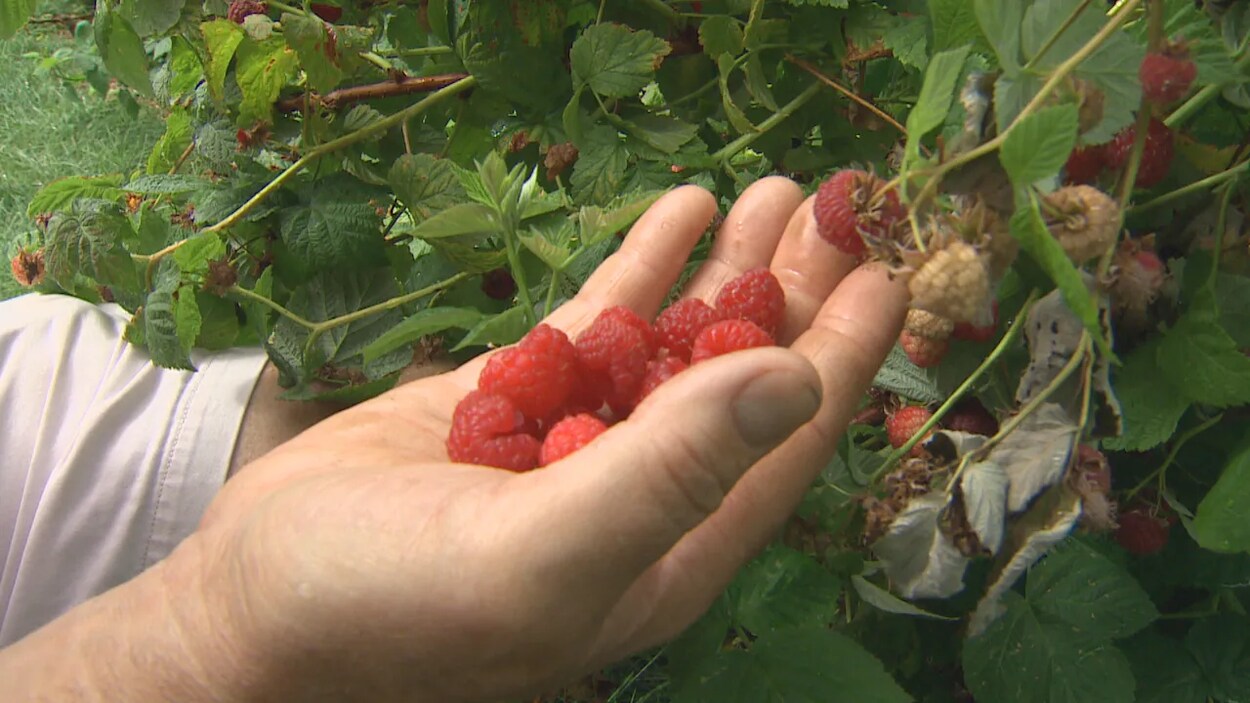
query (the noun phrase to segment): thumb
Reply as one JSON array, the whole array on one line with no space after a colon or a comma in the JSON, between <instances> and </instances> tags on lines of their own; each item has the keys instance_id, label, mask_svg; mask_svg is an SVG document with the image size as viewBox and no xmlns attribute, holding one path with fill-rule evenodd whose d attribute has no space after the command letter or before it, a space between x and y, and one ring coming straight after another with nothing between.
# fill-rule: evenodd
<instances>
[{"instance_id":1,"label":"thumb","mask_svg":"<svg viewBox=\"0 0 1250 703\"><path fill-rule=\"evenodd\" d=\"M821 403L821 385L817 372L804 357L783 348L747 350L711 360L682 372L655 391L634 413L582 450L534 474L532 488L542 491L545 510L539 521L546 526L549 555L531 555L544 562L550 556L552 566L575 564L579 583L592 578L624 588L716 509L745 471L813 417ZM551 541L552 531L561 537Z\"/></svg>"}]
</instances>

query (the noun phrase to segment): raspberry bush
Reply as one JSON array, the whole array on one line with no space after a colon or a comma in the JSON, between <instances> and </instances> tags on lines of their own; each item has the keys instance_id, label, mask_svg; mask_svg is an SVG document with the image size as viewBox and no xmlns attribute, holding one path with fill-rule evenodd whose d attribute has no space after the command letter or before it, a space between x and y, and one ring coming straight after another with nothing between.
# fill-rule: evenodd
<instances>
[{"instance_id":1,"label":"raspberry bush","mask_svg":"<svg viewBox=\"0 0 1250 703\"><path fill-rule=\"evenodd\" d=\"M30 233L7 254L22 285L120 304L134 315L127 336L165 367L193 368L192 350L263 344L293 399L360 400L388 389L404 366L436 354L461 361L503 345L457 412L446 446L452 459L528 471L580 450L692 362L772 342L786 307L772 277L756 271L708 301L676 303L653 321L616 309L572 340L537 324L619 245L619 236L665 188L692 181L711 190L725 208L756 178L784 173L815 195L814 217L830 251L884 262L908 280L915 304L901 338L830 463L782 534L677 641L548 695L545 701L728 701L1228 702L1250 699L1250 442L1250 242L1245 231L1250 3L1182 0L920 0L370 1L321 3L100 0L90 27L103 65L127 96L163 113L167 129L135 173L82 175L49 183L29 204ZM15 33L37 2L0 0L0 37Z\"/></svg>"}]
</instances>

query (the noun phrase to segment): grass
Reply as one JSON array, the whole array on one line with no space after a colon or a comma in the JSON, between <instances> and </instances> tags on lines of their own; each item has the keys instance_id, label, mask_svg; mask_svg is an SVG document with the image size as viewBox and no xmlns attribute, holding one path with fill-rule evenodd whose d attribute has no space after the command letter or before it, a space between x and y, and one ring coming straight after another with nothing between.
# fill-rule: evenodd
<instances>
[{"instance_id":1,"label":"grass","mask_svg":"<svg viewBox=\"0 0 1250 703\"><path fill-rule=\"evenodd\" d=\"M60 79L39 68L40 60L59 49L75 47L75 39L58 25L30 26L0 46L0 95L8 96L0 105L0 254L10 254L11 242L33 230L33 224L26 216L27 202L42 185L68 175L91 175L126 172L143 163L150 147L163 131L160 115L144 110L136 119L129 116L114 96L103 98L82 84L77 89L67 88ZM13 280L7 264L0 266L0 299L14 296L23 290Z\"/></svg>"}]
</instances>

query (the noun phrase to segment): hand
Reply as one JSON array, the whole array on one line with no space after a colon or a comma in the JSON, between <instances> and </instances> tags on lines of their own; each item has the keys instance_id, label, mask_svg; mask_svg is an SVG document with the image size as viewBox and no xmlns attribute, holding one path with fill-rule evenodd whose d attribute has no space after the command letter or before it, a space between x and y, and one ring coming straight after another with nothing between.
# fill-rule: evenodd
<instances>
[{"instance_id":1,"label":"hand","mask_svg":"<svg viewBox=\"0 0 1250 703\"><path fill-rule=\"evenodd\" d=\"M264 699L487 700L543 689L677 635L711 603L741 565L774 536L832 453L851 413L899 332L906 304L906 289L878 268L861 268L816 236L810 205L791 182L771 177L750 187L728 215L709 258L686 292L709 301L723 283L748 269L769 265L787 292L787 315L777 348L744 352L702 363L665 384L631 415L584 450L550 467L525 474L447 463L444 445L452 409L475 384L483 361L413 383L330 418L240 471L214 501L199 531L171 558L194 583L177 586L208 605L187 614L180 631L194 633L189 650L202 664L204 686L218 695ZM573 336L607 306L624 305L653 317L716 208L710 194L686 186L663 196L635 225L619 252L605 262L576 297L546 320Z\"/></svg>"}]
</instances>

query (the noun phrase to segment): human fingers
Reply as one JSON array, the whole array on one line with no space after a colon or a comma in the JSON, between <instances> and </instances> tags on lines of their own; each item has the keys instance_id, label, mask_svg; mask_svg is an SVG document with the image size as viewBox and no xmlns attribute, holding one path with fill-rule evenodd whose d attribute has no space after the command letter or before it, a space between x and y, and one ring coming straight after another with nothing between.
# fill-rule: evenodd
<instances>
[{"instance_id":1,"label":"human fingers","mask_svg":"<svg viewBox=\"0 0 1250 703\"><path fill-rule=\"evenodd\" d=\"M809 198L797 209L787 225L770 266L786 294L786 312L777 342L785 345L796 339L810 327L817 314L835 288L857 265L856 258L837 249L819 235L813 212L814 196Z\"/></svg>"},{"instance_id":2,"label":"human fingers","mask_svg":"<svg viewBox=\"0 0 1250 703\"><path fill-rule=\"evenodd\" d=\"M684 291L685 295L711 301L719 289L727 282L749 270L769 265L788 222L802 201L802 193L796 184L789 179L774 176L760 179L747 188L734 204L717 233L707 260L703 263Z\"/></svg>"}]
</instances>

